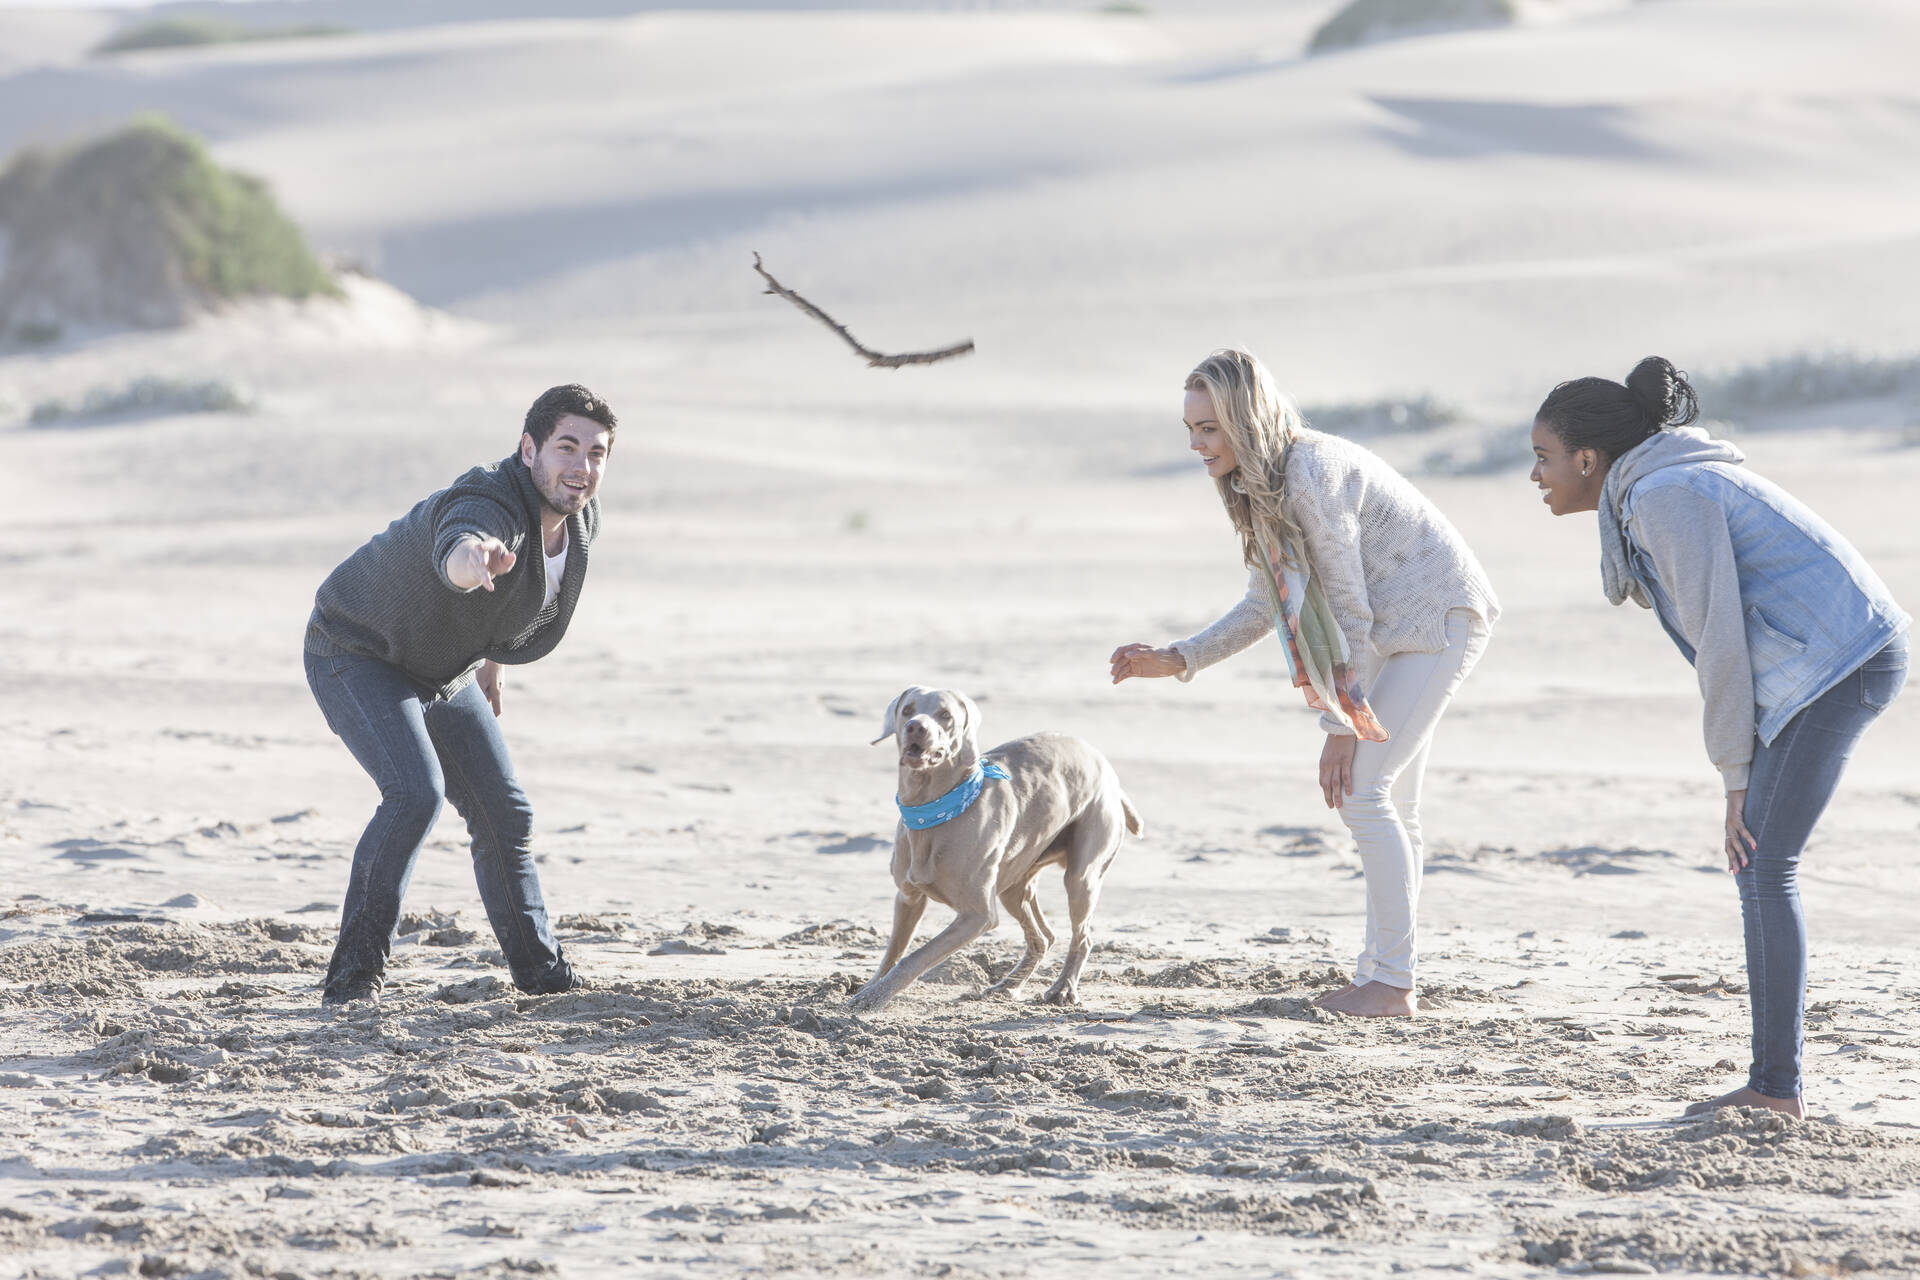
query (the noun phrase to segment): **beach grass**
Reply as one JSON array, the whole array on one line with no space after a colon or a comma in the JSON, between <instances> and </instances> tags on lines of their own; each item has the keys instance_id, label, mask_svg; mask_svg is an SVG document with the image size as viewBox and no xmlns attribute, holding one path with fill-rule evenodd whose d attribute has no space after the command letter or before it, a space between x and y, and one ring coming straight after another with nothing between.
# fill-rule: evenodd
<instances>
[{"instance_id":1,"label":"beach grass","mask_svg":"<svg viewBox=\"0 0 1920 1280\"><path fill-rule=\"evenodd\" d=\"M1316 29L1308 42L1308 54L1320 54L1386 39L1476 27L1507 25L1519 19L1515 0L1350 0Z\"/></svg>"},{"instance_id":2,"label":"beach grass","mask_svg":"<svg viewBox=\"0 0 1920 1280\"><path fill-rule=\"evenodd\" d=\"M282 28L260 29L212 16L182 16L143 22L117 32L92 50L93 56L108 56L130 52L269 40L295 39L349 34L351 29L334 25L314 24Z\"/></svg>"}]
</instances>

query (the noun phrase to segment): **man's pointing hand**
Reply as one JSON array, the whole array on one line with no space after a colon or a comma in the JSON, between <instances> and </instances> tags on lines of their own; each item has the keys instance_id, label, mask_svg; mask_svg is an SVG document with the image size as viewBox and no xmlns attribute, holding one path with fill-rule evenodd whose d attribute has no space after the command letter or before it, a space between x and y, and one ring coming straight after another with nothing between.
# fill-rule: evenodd
<instances>
[{"instance_id":1,"label":"man's pointing hand","mask_svg":"<svg viewBox=\"0 0 1920 1280\"><path fill-rule=\"evenodd\" d=\"M512 569L517 557L498 539L488 536L464 538L449 555L445 566L447 579L461 590L466 591L479 587L489 591L494 590L494 578Z\"/></svg>"}]
</instances>

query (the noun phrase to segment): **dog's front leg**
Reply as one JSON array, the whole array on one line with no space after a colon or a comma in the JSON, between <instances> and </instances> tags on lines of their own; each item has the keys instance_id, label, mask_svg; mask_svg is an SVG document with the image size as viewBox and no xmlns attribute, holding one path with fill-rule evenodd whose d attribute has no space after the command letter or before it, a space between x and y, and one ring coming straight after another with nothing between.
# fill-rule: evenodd
<instances>
[{"instance_id":1,"label":"dog's front leg","mask_svg":"<svg viewBox=\"0 0 1920 1280\"><path fill-rule=\"evenodd\" d=\"M891 938L874 977L875 982L892 969L906 951L926 908L928 899L924 893L911 894L903 889L896 894Z\"/></svg>"},{"instance_id":2,"label":"dog's front leg","mask_svg":"<svg viewBox=\"0 0 1920 1280\"><path fill-rule=\"evenodd\" d=\"M947 957L957 952L991 928L997 921L989 898L984 905L968 904L947 927L921 947L869 983L850 999L849 1006L856 1011L867 1012L879 1009L901 990Z\"/></svg>"},{"instance_id":3,"label":"dog's front leg","mask_svg":"<svg viewBox=\"0 0 1920 1280\"><path fill-rule=\"evenodd\" d=\"M933 883L934 876L936 840L923 832L917 841L903 825L898 840L904 843L908 852L908 865L903 886L925 886Z\"/></svg>"}]
</instances>

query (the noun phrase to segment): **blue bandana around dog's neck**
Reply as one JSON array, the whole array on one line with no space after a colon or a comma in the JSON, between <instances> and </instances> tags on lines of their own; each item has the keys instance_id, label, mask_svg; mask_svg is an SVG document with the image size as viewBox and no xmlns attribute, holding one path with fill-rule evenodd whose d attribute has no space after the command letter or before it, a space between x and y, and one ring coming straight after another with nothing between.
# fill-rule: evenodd
<instances>
[{"instance_id":1,"label":"blue bandana around dog's neck","mask_svg":"<svg viewBox=\"0 0 1920 1280\"><path fill-rule=\"evenodd\" d=\"M979 799L987 778L1006 780L1010 775L997 763L976 761L971 771L959 785L932 801L919 805L907 805L896 799L902 822L911 829L919 830L941 825L963 814Z\"/></svg>"}]
</instances>

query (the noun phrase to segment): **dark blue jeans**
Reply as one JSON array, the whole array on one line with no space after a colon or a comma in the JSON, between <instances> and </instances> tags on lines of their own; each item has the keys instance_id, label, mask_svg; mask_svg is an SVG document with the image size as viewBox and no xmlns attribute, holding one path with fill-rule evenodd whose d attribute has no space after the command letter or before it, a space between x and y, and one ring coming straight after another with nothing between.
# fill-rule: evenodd
<instances>
[{"instance_id":1,"label":"dark blue jeans","mask_svg":"<svg viewBox=\"0 0 1920 1280\"><path fill-rule=\"evenodd\" d=\"M380 988L406 890L423 843L448 798L467 822L480 897L517 988L533 994L568 990L575 979L550 926L530 845L532 814L490 705L475 683L442 701L387 663L359 656L321 656L305 654L307 679L327 722L380 789L380 803L356 847L336 946L326 978L325 995L334 1000Z\"/></svg>"},{"instance_id":2,"label":"dark blue jeans","mask_svg":"<svg viewBox=\"0 0 1920 1280\"><path fill-rule=\"evenodd\" d=\"M1781 1099L1799 1098L1808 945L1796 876L1802 851L1837 786L1848 758L1869 725L1902 689L1909 665L1907 639L1896 638L1786 724L1770 746L1756 742L1743 819L1758 843L1746 868L1737 874L1744 924L1752 1019L1752 1061L1748 1084L1757 1093Z\"/></svg>"}]
</instances>

